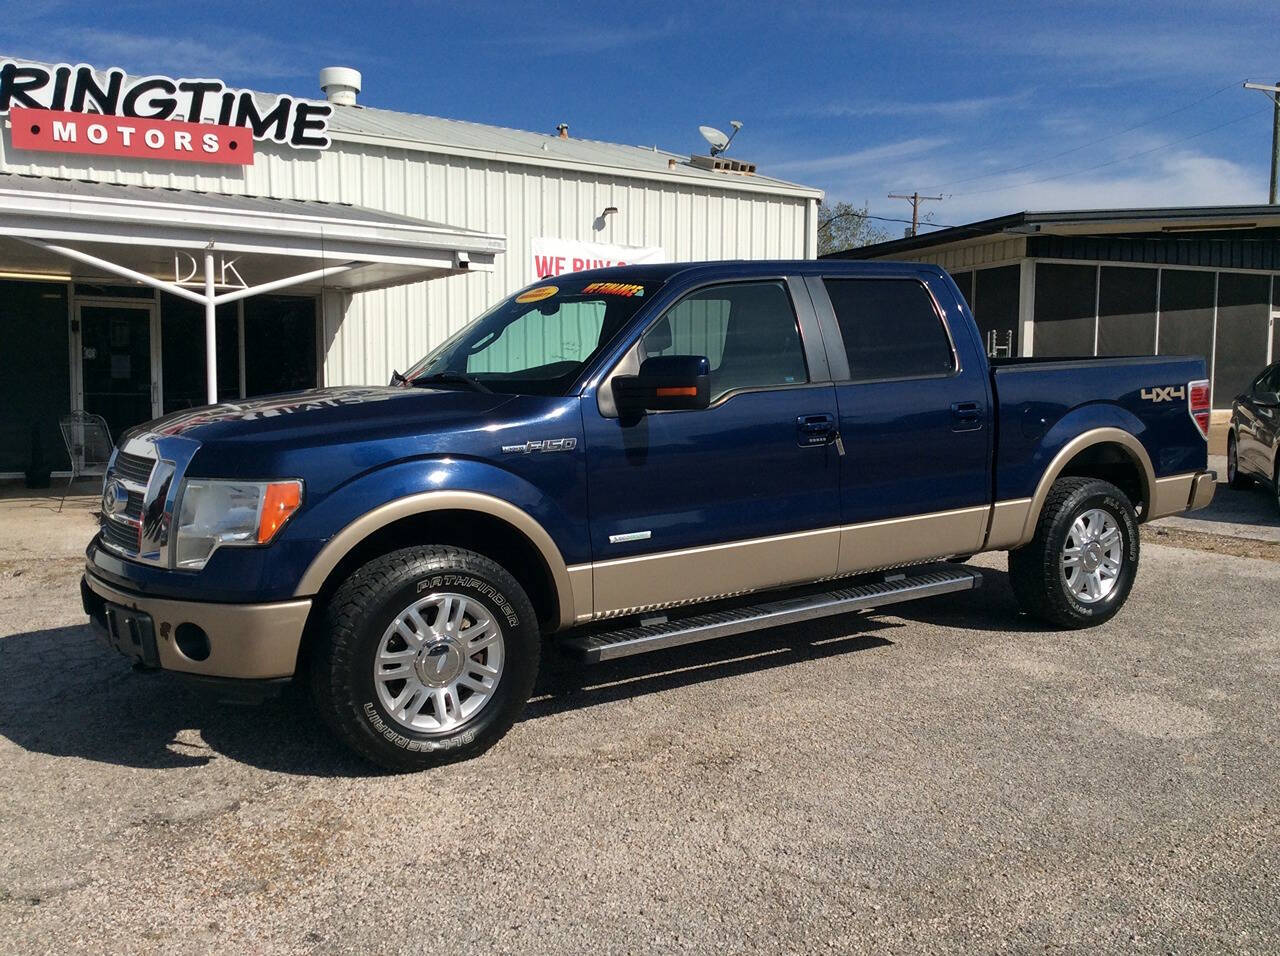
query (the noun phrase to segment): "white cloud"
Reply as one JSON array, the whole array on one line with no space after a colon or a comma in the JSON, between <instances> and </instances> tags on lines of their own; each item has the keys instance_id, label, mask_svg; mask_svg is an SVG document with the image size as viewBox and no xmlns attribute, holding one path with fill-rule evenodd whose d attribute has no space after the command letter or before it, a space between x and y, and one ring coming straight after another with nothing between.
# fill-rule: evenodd
<instances>
[{"instance_id":1,"label":"white cloud","mask_svg":"<svg viewBox=\"0 0 1280 956\"><path fill-rule=\"evenodd\" d=\"M1026 172L981 183L986 191L964 194L959 189L939 203L929 204L933 220L939 224L957 225L1022 211L1253 204L1266 202L1267 169L1192 150L1178 150L1144 158L1143 162L1040 182L1028 182ZM939 182L941 170L920 165L912 169L899 169L873 183L862 177L826 187L833 198L883 194L902 183ZM876 200L871 211L881 215L900 216L902 212L886 200ZM1006 186L995 191L991 186Z\"/></svg>"},{"instance_id":2,"label":"white cloud","mask_svg":"<svg viewBox=\"0 0 1280 956\"><path fill-rule=\"evenodd\" d=\"M132 73L166 73L173 75L219 77L233 84L257 81L313 77L323 53L317 50L292 47L266 35L241 31L222 31L199 38L138 33L89 27L42 29L34 23L27 25L29 36L9 39L9 54L49 62L85 62L100 68L119 66Z\"/></svg>"},{"instance_id":3,"label":"white cloud","mask_svg":"<svg viewBox=\"0 0 1280 956\"><path fill-rule=\"evenodd\" d=\"M846 171L926 153L946 144L948 140L938 137L916 137L900 141L838 154L805 158L787 159L769 163L768 172L778 171L790 174L816 174L825 172Z\"/></svg>"},{"instance_id":4,"label":"white cloud","mask_svg":"<svg viewBox=\"0 0 1280 956\"><path fill-rule=\"evenodd\" d=\"M519 48L529 55L548 56L563 56L567 53L583 54L596 53L623 48L634 49L637 44L665 39L680 33L680 26L673 20L661 25L638 28L624 26L612 27L607 26L563 24L561 29L496 37L485 42L492 46Z\"/></svg>"},{"instance_id":5,"label":"white cloud","mask_svg":"<svg viewBox=\"0 0 1280 956\"><path fill-rule=\"evenodd\" d=\"M1011 107L1029 100L1035 91L1030 89L1007 95L919 101L884 101L865 103L831 103L797 110L787 115L825 117L911 117L930 116L942 118L968 118Z\"/></svg>"}]
</instances>

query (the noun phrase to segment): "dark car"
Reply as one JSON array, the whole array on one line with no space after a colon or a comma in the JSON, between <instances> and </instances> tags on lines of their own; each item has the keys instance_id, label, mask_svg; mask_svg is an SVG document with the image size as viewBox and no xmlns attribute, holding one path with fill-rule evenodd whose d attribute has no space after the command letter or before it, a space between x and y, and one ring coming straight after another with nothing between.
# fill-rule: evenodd
<instances>
[{"instance_id":1,"label":"dark car","mask_svg":"<svg viewBox=\"0 0 1280 956\"><path fill-rule=\"evenodd\" d=\"M1256 480L1269 487L1280 508L1280 478L1278 474L1280 439L1280 362L1267 367L1253 380L1248 389L1234 400L1228 442L1228 479L1232 488L1248 487Z\"/></svg>"}]
</instances>

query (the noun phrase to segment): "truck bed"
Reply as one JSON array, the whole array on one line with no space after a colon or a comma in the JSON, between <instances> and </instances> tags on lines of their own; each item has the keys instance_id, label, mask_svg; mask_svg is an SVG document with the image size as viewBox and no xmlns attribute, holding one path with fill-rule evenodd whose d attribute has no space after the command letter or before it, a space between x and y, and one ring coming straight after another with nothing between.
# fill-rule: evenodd
<instances>
[{"instance_id":1,"label":"truck bed","mask_svg":"<svg viewBox=\"0 0 1280 956\"><path fill-rule=\"evenodd\" d=\"M1040 359L1036 358L999 359L991 361L991 376L995 407L994 495L996 502L1030 496L1049 462L1066 441L1088 427L1121 427L1133 434L1146 448L1158 478L1205 468L1208 447L1189 412L1186 384L1206 378L1204 358L1189 356L1129 357ZM1155 389L1182 388L1181 397L1160 397Z\"/></svg>"}]
</instances>

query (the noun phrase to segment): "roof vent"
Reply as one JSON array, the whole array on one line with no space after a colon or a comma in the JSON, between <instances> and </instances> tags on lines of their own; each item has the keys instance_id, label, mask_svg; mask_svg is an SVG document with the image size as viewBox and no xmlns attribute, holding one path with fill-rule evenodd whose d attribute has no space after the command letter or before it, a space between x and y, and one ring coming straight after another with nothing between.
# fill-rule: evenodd
<instances>
[{"instance_id":1,"label":"roof vent","mask_svg":"<svg viewBox=\"0 0 1280 956\"><path fill-rule=\"evenodd\" d=\"M700 155L696 154L690 156L690 165L700 168L725 173L745 175L754 175L756 168L756 164L727 157L722 154L715 156Z\"/></svg>"},{"instance_id":2,"label":"roof vent","mask_svg":"<svg viewBox=\"0 0 1280 956\"><path fill-rule=\"evenodd\" d=\"M564 139L569 139L569 125L565 123L561 123L556 126L556 130L559 138Z\"/></svg>"},{"instance_id":3,"label":"roof vent","mask_svg":"<svg viewBox=\"0 0 1280 956\"><path fill-rule=\"evenodd\" d=\"M353 68L341 67L329 67L321 70L319 74L319 84L329 102L337 105L356 106L356 96L361 91L362 78L361 73Z\"/></svg>"}]
</instances>

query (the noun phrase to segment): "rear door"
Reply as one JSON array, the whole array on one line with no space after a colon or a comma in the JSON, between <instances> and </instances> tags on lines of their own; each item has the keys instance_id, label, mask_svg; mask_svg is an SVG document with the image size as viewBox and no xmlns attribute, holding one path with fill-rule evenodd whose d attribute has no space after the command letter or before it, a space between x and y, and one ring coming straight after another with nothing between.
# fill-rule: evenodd
<instances>
[{"instance_id":1,"label":"rear door","mask_svg":"<svg viewBox=\"0 0 1280 956\"><path fill-rule=\"evenodd\" d=\"M839 532L839 467L834 442L837 407L813 310L802 282L779 277L715 283L690 290L659 315L613 372L636 370L643 359L656 355L706 355L711 365L711 406L700 410L648 412L636 421L621 421L612 408L608 381L584 402L596 613L614 613L816 579L835 573Z\"/></svg>"},{"instance_id":2,"label":"rear door","mask_svg":"<svg viewBox=\"0 0 1280 956\"><path fill-rule=\"evenodd\" d=\"M827 276L809 280L810 291L829 332L829 354L839 413L840 431L847 453L841 462L842 537L839 564L842 573L980 550L985 535L991 495L991 417L988 366L976 343L971 323L948 285L938 277L897 272L878 276Z\"/></svg>"}]
</instances>

